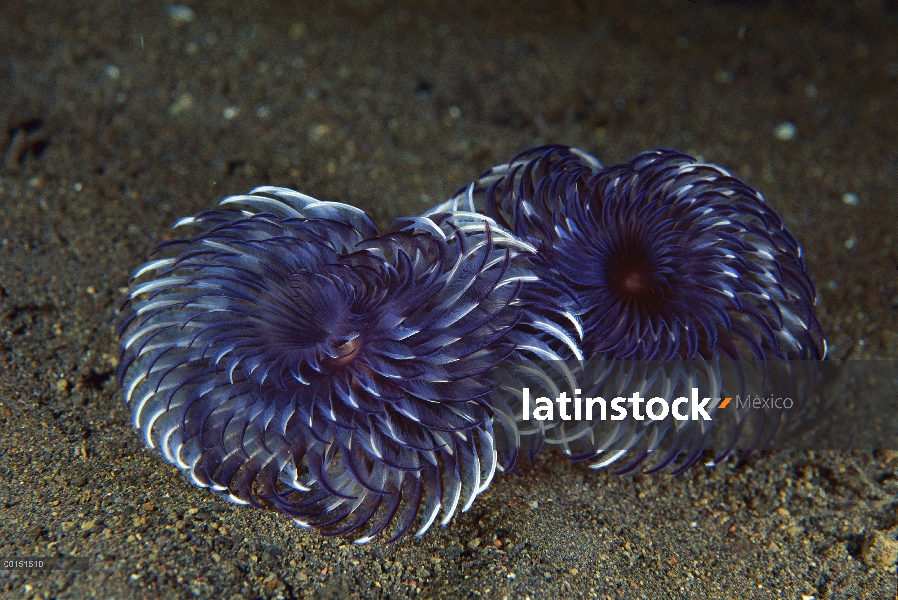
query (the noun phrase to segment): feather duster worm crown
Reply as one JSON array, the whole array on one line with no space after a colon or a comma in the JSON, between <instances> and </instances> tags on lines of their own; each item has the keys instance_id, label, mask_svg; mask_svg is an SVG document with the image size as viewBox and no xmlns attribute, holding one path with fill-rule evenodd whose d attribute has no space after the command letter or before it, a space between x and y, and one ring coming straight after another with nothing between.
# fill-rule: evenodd
<instances>
[{"instance_id":1,"label":"feather duster worm crown","mask_svg":"<svg viewBox=\"0 0 898 600\"><path fill-rule=\"evenodd\" d=\"M821 359L825 353L825 342L814 312L816 292L803 260L801 246L758 192L717 166L700 163L686 154L669 150L646 151L626 163L603 169L596 159L579 150L563 146L542 146L520 152L507 164L492 168L438 210L480 210L538 250L532 262L535 273L564 287L583 321L585 354L590 358L635 359L710 358L719 352L732 358Z\"/></svg>"},{"instance_id":2,"label":"feather duster worm crown","mask_svg":"<svg viewBox=\"0 0 898 600\"><path fill-rule=\"evenodd\" d=\"M584 356L593 362L592 372L578 375L598 386L609 380L605 360L711 361L699 371L712 380L719 360L818 360L825 356L826 344L814 313L816 293L803 261L801 247L778 215L755 190L717 166L702 163L687 155L673 150L655 150L642 153L626 163L603 169L597 159L573 147L543 145L520 152L509 163L492 168L434 211L480 211L538 250L529 260L535 277L555 284L556 298L582 319ZM629 438L617 428L606 436L599 425L579 428L557 421L533 428L521 423L521 436L533 435L537 450L545 442L561 444L569 454L594 459L619 440L630 439L622 448L635 447L640 440L653 439L641 455L644 459L659 446L659 426L634 424ZM696 462L710 432L690 422L686 430L675 430L674 448L682 450L691 435L699 452L690 452L689 464ZM739 415L727 453L744 428L743 415Z\"/></svg>"},{"instance_id":3,"label":"feather duster worm crown","mask_svg":"<svg viewBox=\"0 0 898 600\"><path fill-rule=\"evenodd\" d=\"M364 542L388 530L396 540L417 522L419 536L438 520L445 525L459 508L465 511L490 482L497 467L514 463L516 434L514 420L494 420L489 404L491 366L522 351L545 359L559 358L551 347L578 347L566 332L573 318L564 307L526 300L538 284L522 260L533 251L488 218L471 213L408 219L399 231L382 236L364 213L348 205L320 201L287 189L266 187L222 201L242 210L213 210L179 221L176 226L199 228L194 236L169 242L157 249L164 257L140 267L122 308L120 380L133 421L149 447L156 448L196 484L223 493L233 502L273 508L328 535L355 534ZM508 442L497 451L496 434Z\"/></svg>"}]
</instances>

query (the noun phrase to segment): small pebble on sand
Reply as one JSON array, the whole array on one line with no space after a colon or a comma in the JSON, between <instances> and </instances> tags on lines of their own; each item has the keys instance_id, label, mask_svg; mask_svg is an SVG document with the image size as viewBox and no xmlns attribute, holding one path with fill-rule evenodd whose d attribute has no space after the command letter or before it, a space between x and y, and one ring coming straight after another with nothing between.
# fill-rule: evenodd
<instances>
[{"instance_id":1,"label":"small pebble on sand","mask_svg":"<svg viewBox=\"0 0 898 600\"><path fill-rule=\"evenodd\" d=\"M774 130L774 134L776 138L782 141L788 141L794 139L797 134L797 128L795 124L791 122L783 122L776 126Z\"/></svg>"},{"instance_id":2,"label":"small pebble on sand","mask_svg":"<svg viewBox=\"0 0 898 600\"><path fill-rule=\"evenodd\" d=\"M178 4L173 4L168 7L167 12L172 24L176 27L179 27L191 22L195 19L195 12L190 7Z\"/></svg>"}]
</instances>

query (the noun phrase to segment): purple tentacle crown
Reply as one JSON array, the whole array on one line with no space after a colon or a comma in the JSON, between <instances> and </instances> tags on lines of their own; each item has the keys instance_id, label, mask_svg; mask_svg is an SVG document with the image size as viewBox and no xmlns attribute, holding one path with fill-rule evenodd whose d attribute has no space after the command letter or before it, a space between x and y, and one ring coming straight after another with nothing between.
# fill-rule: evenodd
<instances>
[{"instance_id":1,"label":"purple tentacle crown","mask_svg":"<svg viewBox=\"0 0 898 600\"><path fill-rule=\"evenodd\" d=\"M533 276L555 289L554 299L580 318L584 367L572 371L585 396L616 396L625 389L617 382L624 381L673 400L693 378L703 379L718 396L722 395L721 366L734 366L744 390L745 373L768 361L814 361L826 357L826 343L814 313L816 292L803 260L801 246L761 194L719 167L702 163L676 150L645 151L624 164L603 168L597 159L574 147L550 145L523 150L506 163L490 169L431 212L480 211L538 250L528 258ZM628 455L633 459L619 473L632 470L656 454L662 457L648 472L663 469L685 456L675 473L695 465L707 447L716 424L677 421L573 422L557 418L534 425L525 421L520 402L502 407L516 419L522 447L533 455L546 444L553 444L574 460L592 460L595 468L604 467ZM728 457L742 437L748 437L744 458L794 415L742 411L735 411L725 446L711 465Z\"/></svg>"},{"instance_id":2,"label":"purple tentacle crown","mask_svg":"<svg viewBox=\"0 0 898 600\"><path fill-rule=\"evenodd\" d=\"M523 150L507 164L492 168L434 211L480 211L538 250L532 259L533 272L563 289L571 306L583 320L583 348L586 358L661 360L711 358L718 354L733 358L821 359L827 347L814 313L817 293L804 264L801 246L758 192L719 167L698 162L690 156L673 150L653 150L640 154L628 162L603 169L597 159L575 148L553 145Z\"/></svg>"},{"instance_id":3,"label":"purple tentacle crown","mask_svg":"<svg viewBox=\"0 0 898 600\"><path fill-rule=\"evenodd\" d=\"M329 535L356 533L362 543L388 530L398 540L417 520L419 536L438 519L443 525L487 488L497 467L514 463L515 448L496 449L494 430L515 425L493 420L489 404L491 366L524 349L546 359L555 357L544 338L575 347L573 339L560 339L564 309L525 302L533 284L522 258L533 250L480 215L446 215L408 220L400 230L383 236L360 210L343 204L319 201L288 189L267 187L222 201L243 210L213 210L177 222L201 230L194 236L165 243L156 250L166 256L142 266L122 307L120 381L135 424L148 447L157 448L197 485L218 491L234 502L276 509ZM512 430L501 434L502 439L516 439Z\"/></svg>"}]
</instances>

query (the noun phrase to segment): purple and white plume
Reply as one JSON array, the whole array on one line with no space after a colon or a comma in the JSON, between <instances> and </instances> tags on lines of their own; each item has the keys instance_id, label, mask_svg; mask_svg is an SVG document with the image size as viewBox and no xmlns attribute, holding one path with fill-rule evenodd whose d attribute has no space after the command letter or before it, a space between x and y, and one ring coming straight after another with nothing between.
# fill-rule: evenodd
<instances>
[{"instance_id":1,"label":"purple and white plume","mask_svg":"<svg viewBox=\"0 0 898 600\"><path fill-rule=\"evenodd\" d=\"M363 543L386 531L394 541L416 524L420 536L435 522L445 524L489 486L497 467L515 463L517 434L514 421L493 417L491 367L509 357L559 358L552 347L578 348L564 307L526 299L542 296L524 260L533 250L483 215L458 213L406 220L398 231L383 235L363 212L345 204L319 201L289 189L265 187L223 201L230 209L213 210L178 221L176 228L196 228L191 236L162 244L155 252L162 256L138 269L122 310L119 379L127 404L147 446L157 449L197 485L220 492L234 502L275 509L328 535L354 534Z\"/></svg>"},{"instance_id":2,"label":"purple and white plume","mask_svg":"<svg viewBox=\"0 0 898 600\"><path fill-rule=\"evenodd\" d=\"M597 159L576 148L553 145L522 150L506 164L490 169L433 211L480 211L537 250L528 259L535 278L554 284L555 298L582 321L582 350L595 380L605 361L708 361L702 377L712 377L718 361L819 360L826 355L826 343L814 313L816 292L802 256L802 248L761 194L719 167L707 164L674 150L645 151L626 163L603 168ZM661 441L659 426L635 423L628 433L599 422L594 428L555 420L520 432L535 438L531 445L557 444L574 457L598 460L597 467L611 463L623 454L608 452L612 446L630 448L651 439L640 461L656 450ZM710 428L697 430L691 421L685 429L673 430L677 445L695 462L708 439ZM737 421L733 438L738 438L745 423ZM589 379L589 373L578 373L579 379Z\"/></svg>"}]
</instances>

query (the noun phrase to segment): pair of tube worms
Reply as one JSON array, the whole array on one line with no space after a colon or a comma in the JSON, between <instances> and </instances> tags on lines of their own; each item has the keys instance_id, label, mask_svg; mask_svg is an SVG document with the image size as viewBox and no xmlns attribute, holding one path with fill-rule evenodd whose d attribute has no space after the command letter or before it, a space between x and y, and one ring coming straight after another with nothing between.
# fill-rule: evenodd
<instances>
[{"instance_id":1,"label":"pair of tube worms","mask_svg":"<svg viewBox=\"0 0 898 600\"><path fill-rule=\"evenodd\" d=\"M635 452L628 469L637 467L668 439L670 449L657 467L687 468L698 460L710 434L654 422L608 436L597 423L524 422L517 390L526 377L554 381L549 371L610 382L608 365L702 363L713 373L722 360L822 359L826 344L814 314L815 292L798 243L760 194L723 170L676 151L654 150L607 169L583 151L565 146L541 146L518 153L508 163L491 169L423 216L398 220L391 231L383 234L361 210L345 204L321 201L285 188L265 187L223 200L223 207L180 220L175 227L193 230L189 236L164 243L153 252L158 257L137 270L121 311L119 380L128 409L146 445L157 450L197 485L219 492L233 502L274 509L327 535L353 535L361 543L382 535L393 541L414 530L418 535L466 510L490 484L496 471L515 471L520 453L532 456L552 444L570 456L604 466ZM646 386L659 380L639 367ZM742 434L737 426L722 457Z\"/></svg>"}]
</instances>

